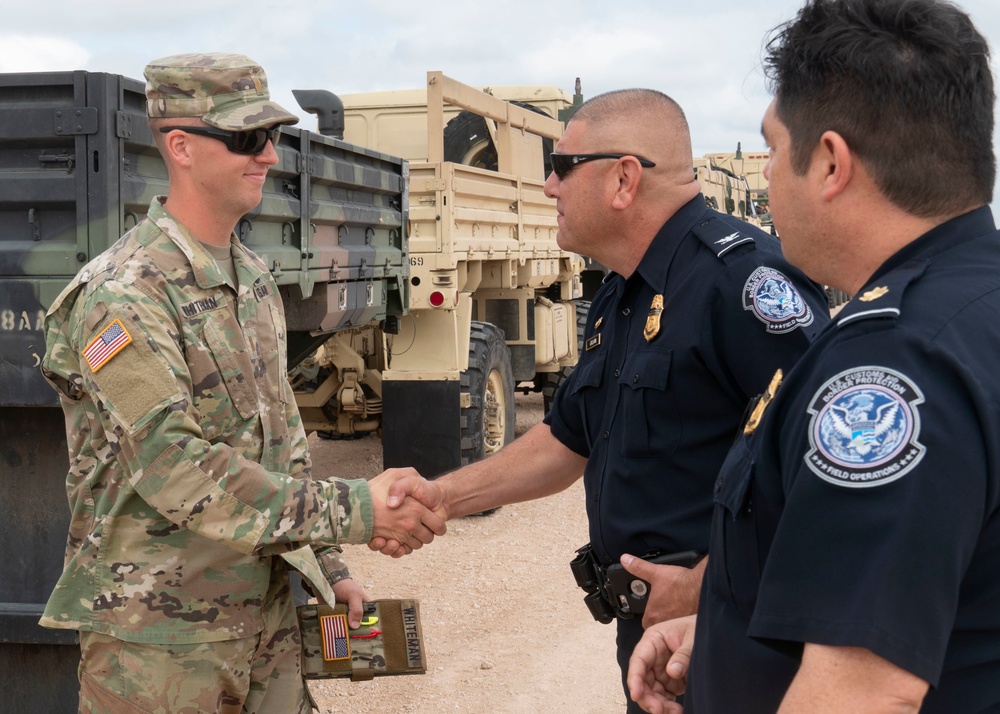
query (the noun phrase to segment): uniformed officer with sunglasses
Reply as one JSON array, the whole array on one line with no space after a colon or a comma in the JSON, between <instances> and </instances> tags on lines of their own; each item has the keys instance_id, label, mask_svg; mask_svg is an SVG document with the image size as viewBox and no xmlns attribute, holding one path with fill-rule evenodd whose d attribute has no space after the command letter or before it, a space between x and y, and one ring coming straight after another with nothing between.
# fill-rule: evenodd
<instances>
[{"instance_id":1,"label":"uniformed officer with sunglasses","mask_svg":"<svg viewBox=\"0 0 1000 714\"><path fill-rule=\"evenodd\" d=\"M169 195L152 200L146 219L85 268L55 301L46 320L47 351L42 371L60 394L66 416L70 462L67 488L72 512L66 566L41 618L44 626L81 630L81 711L309 712L308 696L300 672L299 638L287 567L296 567L328 602L348 602L352 626L360 621L363 590L351 580L336 544L365 541L379 532L417 547L444 532L444 521L411 500L401 520L384 507L388 481L413 470L393 470L370 481L312 481L306 437L287 377L286 334L282 301L268 267L233 234L237 221L260 203L269 168L278 162L274 142L279 126L298 119L271 100L263 68L242 54L181 54L152 62L145 69L148 122L169 174Z\"/></svg>"},{"instance_id":2,"label":"uniformed officer with sunglasses","mask_svg":"<svg viewBox=\"0 0 1000 714\"><path fill-rule=\"evenodd\" d=\"M765 391L776 369L788 369L806 349L812 332L827 322L828 310L823 292L783 260L777 240L752 225L709 208L693 172L690 133L683 111L670 97L653 89L630 89L595 96L579 108L556 147L544 192L556 200L559 244L564 249L594 258L612 270L592 302L578 366L559 390L545 420L496 455L417 488L417 496L443 505L450 518L560 491L583 476L590 531L590 555L603 571L629 553L631 572L652 583L643 616L617 608L618 658L623 672L645 625L695 610L704 564L695 568L647 563L643 556L707 553L715 479L750 400ZM407 493L403 481L392 488Z\"/></svg>"}]
</instances>

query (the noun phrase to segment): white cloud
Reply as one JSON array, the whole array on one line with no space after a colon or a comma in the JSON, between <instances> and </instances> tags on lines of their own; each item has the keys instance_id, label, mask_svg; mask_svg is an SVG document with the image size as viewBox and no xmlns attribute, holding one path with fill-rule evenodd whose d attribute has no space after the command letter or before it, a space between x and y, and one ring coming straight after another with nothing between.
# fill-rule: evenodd
<instances>
[{"instance_id":1,"label":"white cloud","mask_svg":"<svg viewBox=\"0 0 1000 714\"><path fill-rule=\"evenodd\" d=\"M0 34L0 72L59 71L84 68L91 56L87 49L74 40L48 35Z\"/></svg>"}]
</instances>

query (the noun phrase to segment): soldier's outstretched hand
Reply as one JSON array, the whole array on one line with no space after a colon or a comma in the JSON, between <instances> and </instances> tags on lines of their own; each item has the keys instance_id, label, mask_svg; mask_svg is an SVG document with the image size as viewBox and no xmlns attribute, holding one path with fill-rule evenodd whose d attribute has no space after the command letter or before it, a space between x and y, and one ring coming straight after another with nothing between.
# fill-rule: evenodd
<instances>
[{"instance_id":1,"label":"soldier's outstretched hand","mask_svg":"<svg viewBox=\"0 0 1000 714\"><path fill-rule=\"evenodd\" d=\"M389 509L398 509L409 501L415 500L420 502L444 521L448 521L449 515L445 506L444 493L440 485L422 478L413 468L387 470L378 478L391 476L392 481L387 493L386 504ZM405 541L393 538L379 537L377 533L369 543L369 548L397 558L410 553L414 549Z\"/></svg>"},{"instance_id":2,"label":"soldier's outstretched hand","mask_svg":"<svg viewBox=\"0 0 1000 714\"><path fill-rule=\"evenodd\" d=\"M650 714L682 714L683 709L675 700L676 696L685 692L686 678L694 641L696 615L692 615L656 624L646 629L640 641L635 648L629 662L627 682L631 698Z\"/></svg>"},{"instance_id":3,"label":"soldier's outstretched hand","mask_svg":"<svg viewBox=\"0 0 1000 714\"><path fill-rule=\"evenodd\" d=\"M447 514L442 507L443 498L436 486L423 479L413 468L393 468L383 472L369 482L374 508L374 520L373 537L368 547L397 557L411 552L432 541L435 535L443 535L446 531ZM398 481L404 481L403 488L390 487Z\"/></svg>"}]
</instances>

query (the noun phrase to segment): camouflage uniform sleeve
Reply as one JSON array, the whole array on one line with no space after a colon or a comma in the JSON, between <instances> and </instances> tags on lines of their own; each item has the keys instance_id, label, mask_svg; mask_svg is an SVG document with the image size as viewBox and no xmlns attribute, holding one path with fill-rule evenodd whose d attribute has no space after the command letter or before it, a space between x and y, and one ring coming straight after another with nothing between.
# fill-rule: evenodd
<instances>
[{"instance_id":1,"label":"camouflage uniform sleeve","mask_svg":"<svg viewBox=\"0 0 1000 714\"><path fill-rule=\"evenodd\" d=\"M331 586L342 580L352 578L349 569L340 546L314 546L316 557L322 571L324 577Z\"/></svg>"},{"instance_id":2,"label":"camouflage uniform sleeve","mask_svg":"<svg viewBox=\"0 0 1000 714\"><path fill-rule=\"evenodd\" d=\"M226 442L211 443L204 438L197 410L193 407L191 375L174 331L175 320L155 301L134 285L109 280L91 292L78 319L73 345L87 345L114 320L120 320L132 337L129 345L94 373L85 366L81 371L84 390L95 399L113 449L133 489L153 508L175 524L245 553L268 551L275 553L308 544L364 543L371 539L373 513L369 488L364 480L315 481L269 470Z\"/></svg>"},{"instance_id":3,"label":"camouflage uniform sleeve","mask_svg":"<svg viewBox=\"0 0 1000 714\"><path fill-rule=\"evenodd\" d=\"M291 462L290 475L299 478L309 478L311 474L311 459L309 453L306 434L302 422L301 416L296 402L292 399L286 406L286 419L291 437ZM289 384L289 392L292 389Z\"/></svg>"}]
</instances>

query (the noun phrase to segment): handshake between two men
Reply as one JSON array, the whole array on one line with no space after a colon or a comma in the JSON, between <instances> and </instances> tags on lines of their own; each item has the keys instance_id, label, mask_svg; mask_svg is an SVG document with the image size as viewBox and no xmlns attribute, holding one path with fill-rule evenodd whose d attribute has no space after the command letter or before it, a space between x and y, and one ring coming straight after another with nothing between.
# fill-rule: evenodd
<instances>
[{"instance_id":1,"label":"handshake between two men","mask_svg":"<svg viewBox=\"0 0 1000 714\"><path fill-rule=\"evenodd\" d=\"M392 468L383 472L368 482L373 504L373 535L369 548L397 558L410 553L433 540L436 535L443 535L446 531L446 521L452 517L445 505L445 490L434 482L428 481L411 468Z\"/></svg>"}]
</instances>

